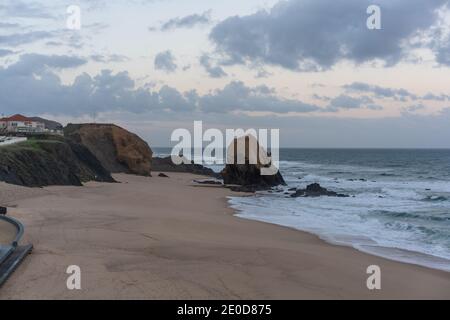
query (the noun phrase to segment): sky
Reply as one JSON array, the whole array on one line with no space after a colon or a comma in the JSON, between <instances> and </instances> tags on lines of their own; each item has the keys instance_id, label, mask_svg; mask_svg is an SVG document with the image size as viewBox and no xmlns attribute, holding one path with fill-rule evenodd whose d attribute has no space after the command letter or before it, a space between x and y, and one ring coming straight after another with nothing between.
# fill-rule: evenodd
<instances>
[{"instance_id":1,"label":"sky","mask_svg":"<svg viewBox=\"0 0 450 320\"><path fill-rule=\"evenodd\" d=\"M193 120L202 120L205 128L270 128L280 128L281 147L450 148L450 0L260 0L128 0L62 0L48 1L26 0L1 0L0 5L0 113L6 115L18 113L41 116L63 122L113 122L139 134L153 146L173 146L169 136L175 128L193 129ZM369 29L367 7L377 5L380 9L381 29ZM73 5L80 9L80 28L67 28L74 14L67 11Z\"/></svg>"}]
</instances>

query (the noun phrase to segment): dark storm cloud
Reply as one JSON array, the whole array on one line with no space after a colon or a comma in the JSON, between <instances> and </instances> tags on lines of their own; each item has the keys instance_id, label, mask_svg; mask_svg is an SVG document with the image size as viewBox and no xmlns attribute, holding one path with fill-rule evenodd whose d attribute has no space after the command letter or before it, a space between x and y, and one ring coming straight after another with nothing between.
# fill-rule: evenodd
<instances>
[{"instance_id":1,"label":"dark storm cloud","mask_svg":"<svg viewBox=\"0 0 450 320\"><path fill-rule=\"evenodd\" d=\"M380 60L388 66L396 64L409 54L408 40L422 30L427 30L437 22L437 10L448 3L448 0L380 0L376 2L382 9L382 30L369 30L366 25L368 6L374 3L370 0L350 0L340 1L318 0L282 0L269 11L262 11L242 17L236 16L228 18L214 27L209 37L216 46L217 51L223 54L228 64L245 64L257 61L264 64L278 65L291 70L304 71L326 70L343 60L351 61L357 64L376 60ZM442 54L441 60L446 61L447 55Z\"/></svg>"}]
</instances>

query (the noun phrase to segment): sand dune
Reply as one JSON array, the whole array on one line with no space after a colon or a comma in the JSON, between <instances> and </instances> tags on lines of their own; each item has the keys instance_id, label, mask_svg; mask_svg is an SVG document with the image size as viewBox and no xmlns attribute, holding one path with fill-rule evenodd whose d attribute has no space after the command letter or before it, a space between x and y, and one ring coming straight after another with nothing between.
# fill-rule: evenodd
<instances>
[{"instance_id":1,"label":"sand dune","mask_svg":"<svg viewBox=\"0 0 450 320\"><path fill-rule=\"evenodd\" d=\"M181 173L169 173L170 178L148 178L125 175L115 175L121 184L88 183L85 187L47 187L39 197L11 201L18 206L11 210L11 215L20 219L26 226L25 240L34 244L35 250L0 291L0 299L207 299L272 298L309 299L313 298L336 299L359 298L363 299L394 298L450 298L450 273L390 261L358 252L350 248L332 246L309 234L273 225L239 219L226 204L226 196L232 194L227 190L218 187L192 186L191 182L197 176ZM374 264L380 266L382 271L382 291L369 291L366 286L366 267ZM66 287L66 268L70 265L79 265L82 273L82 291L69 291Z\"/></svg>"}]
</instances>

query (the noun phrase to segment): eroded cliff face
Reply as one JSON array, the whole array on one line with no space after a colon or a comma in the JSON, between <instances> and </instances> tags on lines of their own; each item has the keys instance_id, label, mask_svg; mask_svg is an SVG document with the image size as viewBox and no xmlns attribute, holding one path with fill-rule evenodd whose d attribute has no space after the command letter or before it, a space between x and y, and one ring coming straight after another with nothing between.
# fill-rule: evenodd
<instances>
[{"instance_id":1,"label":"eroded cliff face","mask_svg":"<svg viewBox=\"0 0 450 320\"><path fill-rule=\"evenodd\" d=\"M92 180L103 182L115 182L110 174L87 148L81 145L57 136L41 136L24 142L13 145L0 147L0 180L8 183L30 187L39 187L53 185L71 185L80 186L84 182Z\"/></svg>"},{"instance_id":2,"label":"eroded cliff face","mask_svg":"<svg viewBox=\"0 0 450 320\"><path fill-rule=\"evenodd\" d=\"M136 135L114 124L69 124L64 130L65 137L74 142L82 145L89 149L106 169L114 173L127 173L147 176L151 175L152 165L152 157L153 153L147 143Z\"/></svg>"}]
</instances>

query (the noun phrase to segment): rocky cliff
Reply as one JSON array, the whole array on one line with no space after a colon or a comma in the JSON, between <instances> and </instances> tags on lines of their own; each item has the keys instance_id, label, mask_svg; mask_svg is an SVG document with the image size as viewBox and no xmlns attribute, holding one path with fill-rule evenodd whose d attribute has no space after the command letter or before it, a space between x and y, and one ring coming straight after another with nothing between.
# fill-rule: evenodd
<instances>
[{"instance_id":1,"label":"rocky cliff","mask_svg":"<svg viewBox=\"0 0 450 320\"><path fill-rule=\"evenodd\" d=\"M51 185L73 185L80 186L83 182L93 180L104 182L115 182L110 174L87 148L81 145L57 136L40 136L18 144L0 147L0 181L13 184L31 187L39 187Z\"/></svg>"},{"instance_id":2,"label":"rocky cliff","mask_svg":"<svg viewBox=\"0 0 450 320\"><path fill-rule=\"evenodd\" d=\"M70 124L64 128L64 135L69 140L82 145L89 149L106 169L114 173L127 173L147 176L151 174L152 164L152 151L146 142L134 134L118 126L111 124Z\"/></svg>"}]
</instances>

